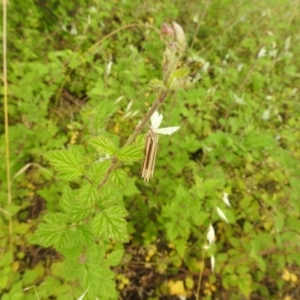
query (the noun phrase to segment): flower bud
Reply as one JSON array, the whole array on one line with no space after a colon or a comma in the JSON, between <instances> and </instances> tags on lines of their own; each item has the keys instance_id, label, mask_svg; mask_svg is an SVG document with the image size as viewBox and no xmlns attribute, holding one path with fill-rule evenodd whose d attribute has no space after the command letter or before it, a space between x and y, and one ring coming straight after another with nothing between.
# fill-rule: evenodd
<instances>
[{"instance_id":1,"label":"flower bud","mask_svg":"<svg viewBox=\"0 0 300 300\"><path fill-rule=\"evenodd\" d=\"M169 48L171 45L174 46L174 42L176 44L178 49L182 52L184 51L186 44L185 38L185 34L182 28L178 23L174 22L170 25L165 23L163 24L162 25L161 34L164 39L169 43Z\"/></svg>"},{"instance_id":2,"label":"flower bud","mask_svg":"<svg viewBox=\"0 0 300 300\"><path fill-rule=\"evenodd\" d=\"M165 43L166 47L164 54L163 63L163 74L164 76L163 81L165 85L169 87L173 83L170 80L174 71L175 71L178 63L185 51L186 46L185 35L183 30L181 26L176 22L172 22L172 25L164 23L161 29L161 36Z\"/></svg>"},{"instance_id":3,"label":"flower bud","mask_svg":"<svg viewBox=\"0 0 300 300\"><path fill-rule=\"evenodd\" d=\"M173 21L172 26L174 32L175 40L180 48L180 49L184 50L186 46L186 43L185 34L182 28L178 23L174 22Z\"/></svg>"},{"instance_id":4,"label":"flower bud","mask_svg":"<svg viewBox=\"0 0 300 300\"><path fill-rule=\"evenodd\" d=\"M163 22L161 30L161 34L166 38L168 38L168 37L172 39L173 37L174 39L174 35L175 35L173 27L168 24L164 23Z\"/></svg>"}]
</instances>

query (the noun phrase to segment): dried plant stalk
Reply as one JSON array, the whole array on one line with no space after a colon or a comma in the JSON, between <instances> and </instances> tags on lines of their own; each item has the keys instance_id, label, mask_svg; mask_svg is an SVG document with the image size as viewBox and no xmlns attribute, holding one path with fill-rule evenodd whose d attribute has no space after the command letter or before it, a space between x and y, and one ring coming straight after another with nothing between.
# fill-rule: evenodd
<instances>
[{"instance_id":1,"label":"dried plant stalk","mask_svg":"<svg viewBox=\"0 0 300 300\"><path fill-rule=\"evenodd\" d=\"M158 143L158 134L154 132L150 129L146 136L145 146L144 153L145 155L142 167L142 178L144 178L145 182L149 182L149 178L153 177L155 165L157 151Z\"/></svg>"}]
</instances>

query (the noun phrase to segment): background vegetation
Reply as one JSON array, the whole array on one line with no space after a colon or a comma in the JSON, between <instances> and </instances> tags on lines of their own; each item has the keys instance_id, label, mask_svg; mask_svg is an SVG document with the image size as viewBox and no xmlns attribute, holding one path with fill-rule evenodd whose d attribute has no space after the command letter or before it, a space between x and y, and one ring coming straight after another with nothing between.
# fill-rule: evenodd
<instances>
[{"instance_id":1,"label":"background vegetation","mask_svg":"<svg viewBox=\"0 0 300 300\"><path fill-rule=\"evenodd\" d=\"M140 163L125 164L124 170L130 175L126 189L116 195L128 212L129 243L108 243L105 250L110 260L116 286L109 287L109 291L117 290L122 299L196 299L237 299L300 299L299 291L300 173L300 106L299 102L300 66L299 0L241 1L224 0L212 1L124 1L80 0L19 1L11 0L8 5L8 69L10 160L12 178L12 204L7 199L7 181L4 158L0 168L0 256L0 299L76 299L84 292L78 279L71 280L63 271L64 257L52 248L45 248L28 242L44 215L61 211L60 197L67 184L59 180L42 155L49 150L75 147L90 151L86 143L87 136L104 133L122 146L155 98L148 86L150 80L161 75L161 64L164 47L157 30L163 22L177 21L184 29L190 46L186 59L197 81L192 89L179 91L167 99L160 111L164 114L164 126L182 126L175 135L161 138L154 177L147 185L140 179ZM207 231L211 221L216 232L215 245L205 252ZM5 158L4 125L1 125L1 155ZM223 222L215 211L217 205L221 208L229 222ZM231 209L222 202L224 192L229 195ZM99 292L99 299L118 298L113 292L104 296ZM211 254L216 260L214 273L210 265Z\"/></svg>"}]
</instances>

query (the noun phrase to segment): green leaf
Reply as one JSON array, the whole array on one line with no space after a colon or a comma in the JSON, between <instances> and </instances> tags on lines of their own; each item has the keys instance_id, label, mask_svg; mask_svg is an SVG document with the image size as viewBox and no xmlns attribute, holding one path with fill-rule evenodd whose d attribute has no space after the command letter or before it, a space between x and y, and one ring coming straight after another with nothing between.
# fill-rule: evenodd
<instances>
[{"instance_id":1,"label":"green leaf","mask_svg":"<svg viewBox=\"0 0 300 300\"><path fill-rule=\"evenodd\" d=\"M78 260L78 259L82 254L82 247L81 245L76 247L76 246L65 248L62 249L61 252L65 257L69 259Z\"/></svg>"},{"instance_id":2,"label":"green leaf","mask_svg":"<svg viewBox=\"0 0 300 300\"><path fill-rule=\"evenodd\" d=\"M45 218L45 222L41 223L38 228L30 239L31 244L38 244L44 247L54 246L55 247L59 247L63 245L65 241L69 241L67 237L69 229L66 223L67 219L67 215L60 213L54 214L48 214Z\"/></svg>"},{"instance_id":3,"label":"green leaf","mask_svg":"<svg viewBox=\"0 0 300 300\"><path fill-rule=\"evenodd\" d=\"M189 69L187 68L180 68L178 69L177 69L172 73L168 82L167 86L172 89L180 89L186 86L186 88L188 83L187 78L189 74Z\"/></svg>"},{"instance_id":4,"label":"green leaf","mask_svg":"<svg viewBox=\"0 0 300 300\"><path fill-rule=\"evenodd\" d=\"M94 163L90 170L88 172L88 176L93 183L98 184L104 177L107 171L110 166L111 161L106 161L102 162L98 162Z\"/></svg>"},{"instance_id":5,"label":"green leaf","mask_svg":"<svg viewBox=\"0 0 300 300\"><path fill-rule=\"evenodd\" d=\"M34 283L38 278L42 278L45 272L45 268L40 265L36 265L34 269L27 269L23 275L22 278L22 280L24 284L24 286L27 286Z\"/></svg>"},{"instance_id":6,"label":"green leaf","mask_svg":"<svg viewBox=\"0 0 300 300\"><path fill-rule=\"evenodd\" d=\"M143 151L144 146L140 147L140 146L133 143L132 145L126 146L118 151L116 154L117 158L121 161L128 162L134 161L138 161L142 159L144 155Z\"/></svg>"},{"instance_id":7,"label":"green leaf","mask_svg":"<svg viewBox=\"0 0 300 300\"><path fill-rule=\"evenodd\" d=\"M92 245L95 241L94 240L95 238L90 225L88 224L82 224L78 226L76 232L77 244L84 246L88 246Z\"/></svg>"},{"instance_id":8,"label":"green leaf","mask_svg":"<svg viewBox=\"0 0 300 300\"><path fill-rule=\"evenodd\" d=\"M113 281L114 273L110 270L106 268L100 267L99 268L99 264L95 263L86 263L85 266L83 275L82 279L83 279L84 286L88 287L89 285L89 290L88 294L90 299L94 299L98 296L102 296L99 298L102 299L105 297L110 298L113 296L116 296L115 282Z\"/></svg>"},{"instance_id":9,"label":"green leaf","mask_svg":"<svg viewBox=\"0 0 300 300\"><path fill-rule=\"evenodd\" d=\"M252 278L250 274L243 274L243 276L240 276L239 280L238 281L238 286L241 291L242 292L244 296L248 297L251 293L252 289Z\"/></svg>"},{"instance_id":10,"label":"green leaf","mask_svg":"<svg viewBox=\"0 0 300 300\"><path fill-rule=\"evenodd\" d=\"M80 189L72 190L69 187L65 190L61 200L60 205L66 213L70 221L75 222L79 222L85 219L94 212L94 205L96 201L99 197L99 192L93 185L87 184Z\"/></svg>"},{"instance_id":11,"label":"green leaf","mask_svg":"<svg viewBox=\"0 0 300 300\"><path fill-rule=\"evenodd\" d=\"M90 207L95 204L96 201L99 195L99 193L97 189L98 188L93 185L88 183L81 188L79 190L79 200L78 198L79 203L77 203L82 205L82 207Z\"/></svg>"},{"instance_id":12,"label":"green leaf","mask_svg":"<svg viewBox=\"0 0 300 300\"><path fill-rule=\"evenodd\" d=\"M118 170L114 170L110 176L110 179L114 186L119 189L124 189L126 187L127 183L127 175L125 171L120 169L116 169Z\"/></svg>"},{"instance_id":13,"label":"green leaf","mask_svg":"<svg viewBox=\"0 0 300 300\"><path fill-rule=\"evenodd\" d=\"M78 150L74 149L69 150L58 150L50 151L44 154L45 158L47 158L52 166L58 171L58 177L62 180L67 181L71 181L84 174L84 170L81 164L83 159L82 154Z\"/></svg>"},{"instance_id":14,"label":"green leaf","mask_svg":"<svg viewBox=\"0 0 300 300\"><path fill-rule=\"evenodd\" d=\"M92 222L92 226L94 233L98 236L115 240L115 241L126 242L128 241L127 226L125 218L128 215L124 208L114 205L116 206L111 206L103 210L95 216Z\"/></svg>"},{"instance_id":15,"label":"green leaf","mask_svg":"<svg viewBox=\"0 0 300 300\"><path fill-rule=\"evenodd\" d=\"M172 73L172 77L177 79L181 79L187 77L189 74L189 69L185 67L177 69Z\"/></svg>"},{"instance_id":16,"label":"green leaf","mask_svg":"<svg viewBox=\"0 0 300 300\"><path fill-rule=\"evenodd\" d=\"M9 214L11 215L9 216L14 216L16 214L22 209L24 208L21 206L20 206L13 204L9 204L4 207L4 211L8 213Z\"/></svg>"},{"instance_id":17,"label":"green leaf","mask_svg":"<svg viewBox=\"0 0 300 300\"><path fill-rule=\"evenodd\" d=\"M187 246L187 244L186 239L179 238L174 240L173 239L173 243L177 251L181 258L184 258L185 253Z\"/></svg>"},{"instance_id":18,"label":"green leaf","mask_svg":"<svg viewBox=\"0 0 300 300\"><path fill-rule=\"evenodd\" d=\"M74 203L74 192L70 187L66 187L63 193L62 197L60 201L60 207L67 213L72 210Z\"/></svg>"},{"instance_id":19,"label":"green leaf","mask_svg":"<svg viewBox=\"0 0 300 300\"><path fill-rule=\"evenodd\" d=\"M69 256L71 257L68 256L63 263L64 264L63 267L62 277L67 279L69 280L73 280L76 278L80 278L82 281L83 275L83 274L85 271L85 264L83 263L78 263L78 259L77 257L73 258L75 255L72 258L72 255ZM82 250L81 253L81 261L84 262L86 258L86 256L82 254Z\"/></svg>"},{"instance_id":20,"label":"green leaf","mask_svg":"<svg viewBox=\"0 0 300 300\"><path fill-rule=\"evenodd\" d=\"M12 252L8 251L6 252L5 252L1 258L0 262L0 266L2 270L4 269L1 267L9 266L13 261L13 257Z\"/></svg>"},{"instance_id":21,"label":"green leaf","mask_svg":"<svg viewBox=\"0 0 300 300\"><path fill-rule=\"evenodd\" d=\"M152 88L164 90L166 90L166 86L164 84L161 80L155 78L155 79L150 80L149 85Z\"/></svg>"},{"instance_id":22,"label":"green leaf","mask_svg":"<svg viewBox=\"0 0 300 300\"><path fill-rule=\"evenodd\" d=\"M126 189L123 191L122 192L124 196L130 197L137 194L140 194L141 192L137 187L135 183L135 179L133 178L128 178Z\"/></svg>"},{"instance_id":23,"label":"green leaf","mask_svg":"<svg viewBox=\"0 0 300 300\"><path fill-rule=\"evenodd\" d=\"M116 250L115 250L109 254L108 258L106 259L106 263L110 266L117 266L121 261L124 254L124 249L118 249Z\"/></svg>"},{"instance_id":24,"label":"green leaf","mask_svg":"<svg viewBox=\"0 0 300 300\"><path fill-rule=\"evenodd\" d=\"M111 156L114 156L117 149L111 140L105 137L101 136L97 137L95 137L90 140L89 142L95 149L101 153L104 152Z\"/></svg>"},{"instance_id":25,"label":"green leaf","mask_svg":"<svg viewBox=\"0 0 300 300\"><path fill-rule=\"evenodd\" d=\"M73 222L78 222L83 221L87 218L94 213L94 207L84 207L78 203L76 203L72 209L68 213L69 220Z\"/></svg>"},{"instance_id":26,"label":"green leaf","mask_svg":"<svg viewBox=\"0 0 300 300\"><path fill-rule=\"evenodd\" d=\"M109 184L105 184L99 191L99 198L100 200L98 201L99 205L104 205L108 206L109 205L115 200L117 192L115 188L111 185Z\"/></svg>"}]
</instances>

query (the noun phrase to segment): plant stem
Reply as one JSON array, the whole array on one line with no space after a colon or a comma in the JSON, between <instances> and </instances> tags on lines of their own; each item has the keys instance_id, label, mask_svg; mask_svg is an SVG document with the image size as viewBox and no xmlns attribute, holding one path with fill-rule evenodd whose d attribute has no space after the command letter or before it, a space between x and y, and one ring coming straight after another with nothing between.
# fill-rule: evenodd
<instances>
[{"instance_id":1,"label":"plant stem","mask_svg":"<svg viewBox=\"0 0 300 300\"><path fill-rule=\"evenodd\" d=\"M168 94L167 90L163 92L162 91L152 105L150 109L147 113L142 121L137 125L135 130L131 136L128 139L125 144L125 146L131 144L140 133L146 125L147 123L150 119L153 114L164 101Z\"/></svg>"},{"instance_id":2,"label":"plant stem","mask_svg":"<svg viewBox=\"0 0 300 300\"><path fill-rule=\"evenodd\" d=\"M160 92L158 96L147 113L144 117L142 121L136 126L135 130L127 140L124 146L124 147L131 144L141 132L147 124L153 114L164 101L167 96L169 92L167 91L162 91L164 92ZM98 185L98 189L99 189L106 183L108 179L110 174L113 170L122 166L122 163L117 165L119 159L115 158L114 158L110 166L101 182Z\"/></svg>"},{"instance_id":3,"label":"plant stem","mask_svg":"<svg viewBox=\"0 0 300 300\"><path fill-rule=\"evenodd\" d=\"M6 168L7 190L7 202L9 206L12 203L11 186L10 159L9 135L8 108L8 94L7 71L7 1L5 0L3 2L3 83L4 87L3 92L4 101L3 103L4 107L5 137L5 142L6 164ZM13 252L13 245L12 238L13 230L12 219L10 216L9 221L9 239L10 251Z\"/></svg>"},{"instance_id":4,"label":"plant stem","mask_svg":"<svg viewBox=\"0 0 300 300\"><path fill-rule=\"evenodd\" d=\"M200 267L198 282L196 296L196 300L199 300L200 299L200 295L201 285L203 273L204 267L204 250L202 250L201 264Z\"/></svg>"}]
</instances>

